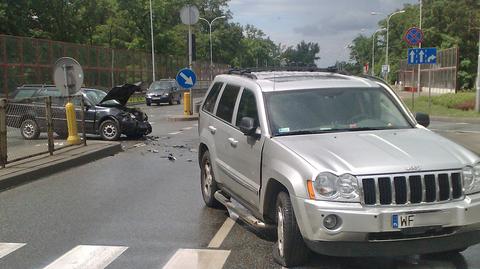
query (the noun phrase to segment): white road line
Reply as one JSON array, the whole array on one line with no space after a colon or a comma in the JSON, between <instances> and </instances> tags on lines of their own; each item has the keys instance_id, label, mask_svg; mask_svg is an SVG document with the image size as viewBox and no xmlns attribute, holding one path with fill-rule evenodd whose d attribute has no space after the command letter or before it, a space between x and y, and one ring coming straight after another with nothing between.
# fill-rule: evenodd
<instances>
[{"instance_id":1,"label":"white road line","mask_svg":"<svg viewBox=\"0 0 480 269\"><path fill-rule=\"evenodd\" d=\"M217 232L210 242L208 246L208 248L219 248L226 237L235 224L235 221L233 220L229 217L225 221L221 227Z\"/></svg>"},{"instance_id":2,"label":"white road line","mask_svg":"<svg viewBox=\"0 0 480 269\"><path fill-rule=\"evenodd\" d=\"M126 250L129 247L119 246L104 246L82 245L78 245L43 269L102 269L106 267Z\"/></svg>"},{"instance_id":3,"label":"white road line","mask_svg":"<svg viewBox=\"0 0 480 269\"><path fill-rule=\"evenodd\" d=\"M189 130L193 128L194 127L184 127L186 128L182 128L182 130Z\"/></svg>"},{"instance_id":4,"label":"white road line","mask_svg":"<svg viewBox=\"0 0 480 269\"><path fill-rule=\"evenodd\" d=\"M164 269L222 269L231 251L227 250L193 249L179 249L170 259L167 263L163 268Z\"/></svg>"},{"instance_id":5,"label":"white road line","mask_svg":"<svg viewBox=\"0 0 480 269\"><path fill-rule=\"evenodd\" d=\"M0 243L0 259L9 254L26 245L25 243Z\"/></svg>"},{"instance_id":6,"label":"white road line","mask_svg":"<svg viewBox=\"0 0 480 269\"><path fill-rule=\"evenodd\" d=\"M177 131L179 132L173 132L167 134L169 135L174 135L182 133L181 131Z\"/></svg>"},{"instance_id":7,"label":"white road line","mask_svg":"<svg viewBox=\"0 0 480 269\"><path fill-rule=\"evenodd\" d=\"M451 130L435 129L434 128L429 130L433 131L438 132L453 133L457 133L470 134L480 134L480 131L476 131L460 130Z\"/></svg>"}]
</instances>

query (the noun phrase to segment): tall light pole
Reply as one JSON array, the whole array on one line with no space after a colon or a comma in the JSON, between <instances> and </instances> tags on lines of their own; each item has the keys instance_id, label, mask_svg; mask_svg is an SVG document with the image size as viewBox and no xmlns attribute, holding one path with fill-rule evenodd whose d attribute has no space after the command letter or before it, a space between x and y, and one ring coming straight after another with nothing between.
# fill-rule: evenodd
<instances>
[{"instance_id":1,"label":"tall light pole","mask_svg":"<svg viewBox=\"0 0 480 269\"><path fill-rule=\"evenodd\" d=\"M476 82L476 100L475 111L480 112L480 33L479 36L479 47L478 58L478 62Z\"/></svg>"},{"instance_id":2,"label":"tall light pole","mask_svg":"<svg viewBox=\"0 0 480 269\"><path fill-rule=\"evenodd\" d=\"M418 64L418 72L417 89L418 94L420 97L421 87L421 66L422 65ZM419 28L422 29L422 17L423 1L421 0L418 1L420 2L419 6L420 12L419 10L420 15L419 22ZM419 46L420 49L422 47L422 43L420 41Z\"/></svg>"},{"instance_id":3,"label":"tall light pole","mask_svg":"<svg viewBox=\"0 0 480 269\"><path fill-rule=\"evenodd\" d=\"M385 65L388 66L389 66L389 27L390 19L395 15L405 13L405 10L400 10L389 15L387 19L386 36L386 42L385 61ZM380 15L384 13L376 12L371 12L371 15ZM386 72L385 75L385 80L388 80L388 73L390 72Z\"/></svg>"},{"instance_id":4,"label":"tall light pole","mask_svg":"<svg viewBox=\"0 0 480 269\"><path fill-rule=\"evenodd\" d=\"M390 15L387 20L386 37L386 44L385 65L388 66L389 66L389 23L391 18L395 15L405 13L405 10L402 10L395 12ZM386 73L385 71L385 79L388 83L388 76L390 69L389 71L389 67Z\"/></svg>"},{"instance_id":5,"label":"tall light pole","mask_svg":"<svg viewBox=\"0 0 480 269\"><path fill-rule=\"evenodd\" d=\"M201 17L198 19L205 21L209 26L209 34L210 52L210 76L211 82L213 79L213 53L212 34L212 25L216 20L220 19L224 19L227 17L225 16L215 17L212 21L208 21L207 19Z\"/></svg>"},{"instance_id":6,"label":"tall light pole","mask_svg":"<svg viewBox=\"0 0 480 269\"><path fill-rule=\"evenodd\" d=\"M155 75L155 58L154 41L153 22L153 17L152 4L152 0L150 0L150 17L151 43L151 47L152 65L152 81L154 81L156 80Z\"/></svg>"},{"instance_id":7,"label":"tall light pole","mask_svg":"<svg viewBox=\"0 0 480 269\"><path fill-rule=\"evenodd\" d=\"M374 67L375 69L375 52L376 34L379 32L384 31L387 29L385 28L380 28L382 29L378 29L373 33L372 40L372 56L371 71L371 75L374 76L375 76Z\"/></svg>"}]
</instances>

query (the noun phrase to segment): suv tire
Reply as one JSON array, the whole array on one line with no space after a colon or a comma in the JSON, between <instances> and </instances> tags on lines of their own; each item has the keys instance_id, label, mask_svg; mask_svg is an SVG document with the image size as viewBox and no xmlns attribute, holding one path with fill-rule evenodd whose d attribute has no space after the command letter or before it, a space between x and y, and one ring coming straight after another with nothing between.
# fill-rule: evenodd
<instances>
[{"instance_id":1,"label":"suv tire","mask_svg":"<svg viewBox=\"0 0 480 269\"><path fill-rule=\"evenodd\" d=\"M147 101L146 104L146 106L151 106L151 102Z\"/></svg>"},{"instance_id":2,"label":"suv tire","mask_svg":"<svg viewBox=\"0 0 480 269\"><path fill-rule=\"evenodd\" d=\"M285 267L298 266L304 264L308 259L310 251L306 246L298 226L289 195L284 192L280 192L277 197L275 209L277 228L277 241L274 247L273 256L275 261Z\"/></svg>"},{"instance_id":3,"label":"suv tire","mask_svg":"<svg viewBox=\"0 0 480 269\"><path fill-rule=\"evenodd\" d=\"M121 134L118 123L116 121L109 119L107 119L101 123L99 130L101 138L104 140L110 141L114 141L119 139Z\"/></svg>"},{"instance_id":4,"label":"suv tire","mask_svg":"<svg viewBox=\"0 0 480 269\"><path fill-rule=\"evenodd\" d=\"M39 127L35 120L31 119L25 119L21 124L20 129L22 137L27 140L31 140L36 139L39 137L40 133Z\"/></svg>"},{"instance_id":5,"label":"suv tire","mask_svg":"<svg viewBox=\"0 0 480 269\"><path fill-rule=\"evenodd\" d=\"M202 196L206 205L212 208L222 208L223 205L217 200L215 199L214 194L218 189L212 167L209 151L208 150L203 153L201 160L201 186Z\"/></svg>"}]
</instances>

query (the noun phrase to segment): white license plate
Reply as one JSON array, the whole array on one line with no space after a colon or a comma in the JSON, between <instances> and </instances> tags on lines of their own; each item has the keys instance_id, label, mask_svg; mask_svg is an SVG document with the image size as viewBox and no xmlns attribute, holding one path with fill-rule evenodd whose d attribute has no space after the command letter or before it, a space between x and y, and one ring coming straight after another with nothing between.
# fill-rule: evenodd
<instances>
[{"instance_id":1,"label":"white license plate","mask_svg":"<svg viewBox=\"0 0 480 269\"><path fill-rule=\"evenodd\" d=\"M392 228L396 228L394 229L401 228L406 228L415 227L415 219L416 215L414 214L395 214L393 215L392 216Z\"/></svg>"}]
</instances>

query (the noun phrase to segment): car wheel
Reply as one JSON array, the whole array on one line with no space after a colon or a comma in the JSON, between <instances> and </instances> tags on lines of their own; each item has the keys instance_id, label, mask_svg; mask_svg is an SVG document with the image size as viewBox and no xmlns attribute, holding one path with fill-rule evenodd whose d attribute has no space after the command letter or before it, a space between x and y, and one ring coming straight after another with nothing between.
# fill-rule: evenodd
<instances>
[{"instance_id":1,"label":"car wheel","mask_svg":"<svg viewBox=\"0 0 480 269\"><path fill-rule=\"evenodd\" d=\"M206 205L213 208L221 208L222 204L215 199L214 195L218 188L216 184L215 178L210 157L209 151L207 151L202 155L201 164L201 186L202 196Z\"/></svg>"},{"instance_id":2,"label":"car wheel","mask_svg":"<svg viewBox=\"0 0 480 269\"><path fill-rule=\"evenodd\" d=\"M20 128L21 134L25 140L30 140L39 138L40 132L38 125L35 120L29 119L27 119L23 121Z\"/></svg>"},{"instance_id":3,"label":"car wheel","mask_svg":"<svg viewBox=\"0 0 480 269\"><path fill-rule=\"evenodd\" d=\"M168 105L173 105L173 98L170 98L168 103L170 104Z\"/></svg>"},{"instance_id":4,"label":"car wheel","mask_svg":"<svg viewBox=\"0 0 480 269\"><path fill-rule=\"evenodd\" d=\"M273 254L275 261L281 265L287 267L303 265L308 259L310 251L306 246L298 226L290 199L289 195L284 192L280 192L277 197L276 207L277 237L277 241L274 247Z\"/></svg>"},{"instance_id":5,"label":"car wheel","mask_svg":"<svg viewBox=\"0 0 480 269\"><path fill-rule=\"evenodd\" d=\"M112 141L117 140L119 139L121 134L117 122L113 121L115 120L106 120L101 123L99 131L102 139L105 140Z\"/></svg>"},{"instance_id":6,"label":"car wheel","mask_svg":"<svg viewBox=\"0 0 480 269\"><path fill-rule=\"evenodd\" d=\"M148 106L151 106L151 102L146 102L147 107Z\"/></svg>"}]
</instances>

